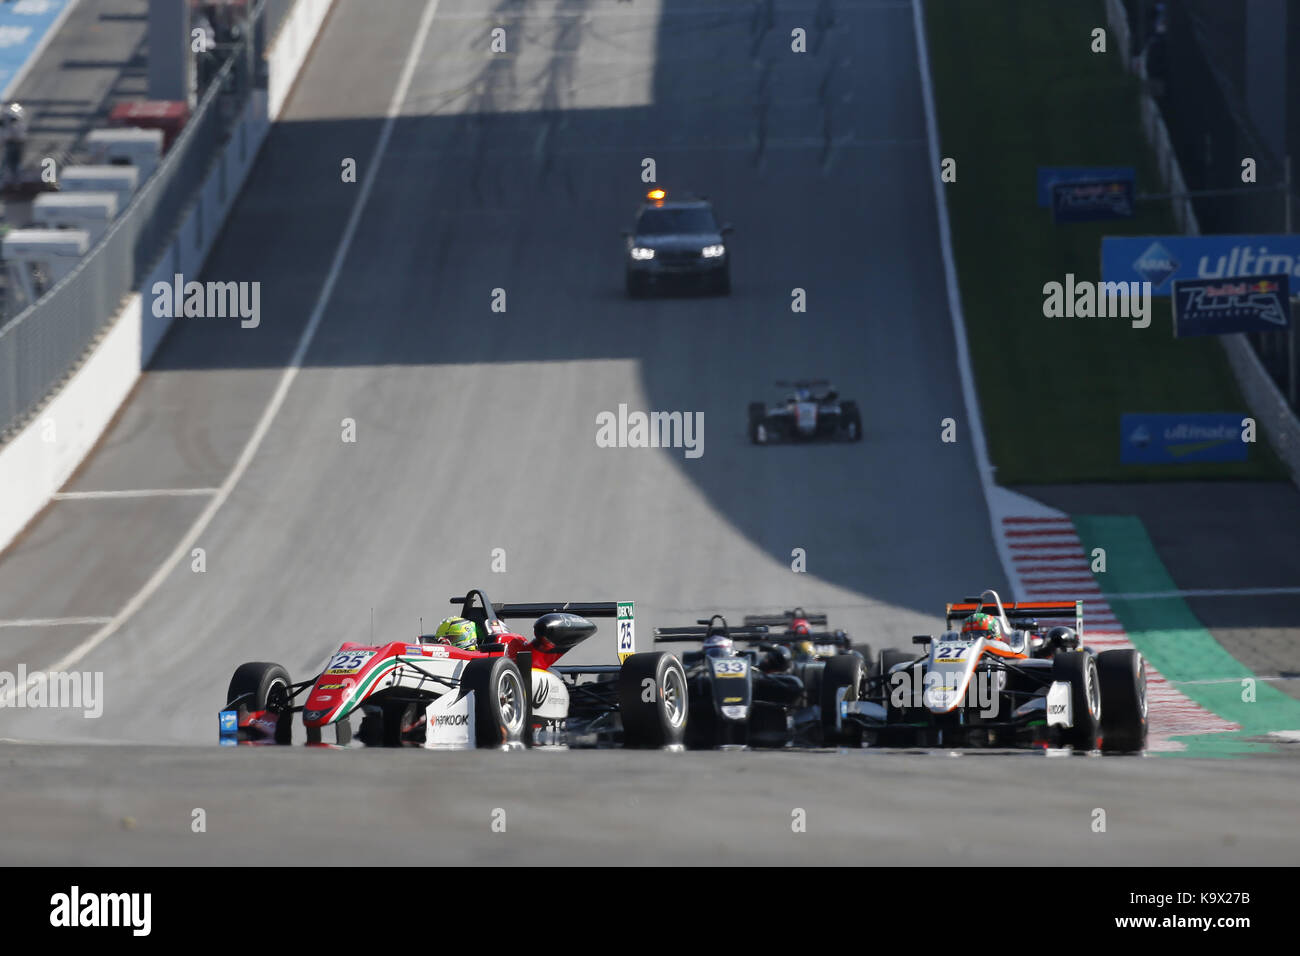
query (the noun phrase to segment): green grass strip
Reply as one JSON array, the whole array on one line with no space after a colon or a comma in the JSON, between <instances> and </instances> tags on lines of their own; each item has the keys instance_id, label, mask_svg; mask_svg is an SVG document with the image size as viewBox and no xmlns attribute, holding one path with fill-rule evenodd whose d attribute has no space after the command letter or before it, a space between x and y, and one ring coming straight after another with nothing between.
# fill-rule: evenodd
<instances>
[{"instance_id":1,"label":"green grass strip","mask_svg":"<svg viewBox=\"0 0 1300 956\"><path fill-rule=\"evenodd\" d=\"M1201 756L1224 755L1268 748L1243 739L1274 731L1300 728L1300 702L1256 678L1254 703L1243 701L1243 679L1257 676L1229 654L1200 622L1182 598L1124 599L1117 594L1174 591L1178 588L1164 566L1140 519L1134 516L1071 516L1088 555L1096 548L1105 549L1107 571L1094 576L1131 641L1161 674L1174 683L1179 691L1208 710L1243 727L1241 733L1179 736L1188 746L1187 754ZM1198 684L1185 682L1219 680L1227 683Z\"/></svg>"},{"instance_id":2,"label":"green grass strip","mask_svg":"<svg viewBox=\"0 0 1300 956\"><path fill-rule=\"evenodd\" d=\"M1136 330L1123 318L1044 318L1042 285L1073 272L1077 280L1099 281L1102 235L1177 233L1167 202L1141 202L1134 220L1054 226L1049 210L1036 207L1036 168L1040 165L1134 165L1140 192L1164 192L1140 127L1138 81L1124 72L1114 36L1105 54L1090 53L1091 30L1107 25L1101 0L928 0L925 5L942 155L957 161L957 182L945 184L961 293L989 450L1000 484L1156 479L1285 478L1282 467L1264 441L1251 446L1248 462L1120 465L1121 412L1243 412L1247 410L1220 344L1209 337L1174 340L1168 298L1153 299L1151 327Z\"/></svg>"}]
</instances>

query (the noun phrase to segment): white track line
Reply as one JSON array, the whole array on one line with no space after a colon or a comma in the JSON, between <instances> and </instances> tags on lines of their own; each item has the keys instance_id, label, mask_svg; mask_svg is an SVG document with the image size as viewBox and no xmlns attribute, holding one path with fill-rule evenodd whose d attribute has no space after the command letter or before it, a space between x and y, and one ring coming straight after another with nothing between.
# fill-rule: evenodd
<instances>
[{"instance_id":1,"label":"white track line","mask_svg":"<svg viewBox=\"0 0 1300 956\"><path fill-rule=\"evenodd\" d=\"M949 311L956 347L956 356L963 400L983 495L989 515L993 541L1002 566L1015 593L1019 592L1018 570L1012 560L1007 541L994 507L995 482L994 469L989 458L971 360L955 262L945 187L942 181L937 120L924 20L923 0L912 0L911 4L933 187L935 197L941 253Z\"/></svg>"},{"instance_id":2,"label":"white track line","mask_svg":"<svg viewBox=\"0 0 1300 956\"><path fill-rule=\"evenodd\" d=\"M52 500L83 500L128 499L158 497L196 497L216 495L220 489L216 488L181 488L177 489L145 489L57 492L52 496Z\"/></svg>"},{"instance_id":3,"label":"white track line","mask_svg":"<svg viewBox=\"0 0 1300 956\"><path fill-rule=\"evenodd\" d=\"M0 628L41 627L55 627L62 626L107 624L113 618L105 617L69 617L63 618L16 619L0 620Z\"/></svg>"},{"instance_id":4,"label":"white track line","mask_svg":"<svg viewBox=\"0 0 1300 956\"><path fill-rule=\"evenodd\" d=\"M92 635L48 669L58 672L67 671L115 632L150 598L194 545L245 473L275 419L299 370L316 333L364 212L391 136L440 0L428 0L385 115L385 119L347 223L315 305L292 356L282 374L277 388L230 473L173 552L117 614ZM19 689L13 688L0 698L0 706L6 706Z\"/></svg>"}]
</instances>

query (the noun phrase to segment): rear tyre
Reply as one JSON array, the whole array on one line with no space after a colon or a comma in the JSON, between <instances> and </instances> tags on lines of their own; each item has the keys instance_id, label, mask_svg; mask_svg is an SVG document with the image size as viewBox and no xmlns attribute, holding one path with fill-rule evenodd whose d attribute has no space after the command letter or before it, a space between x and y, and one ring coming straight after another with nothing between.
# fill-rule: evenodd
<instances>
[{"instance_id":1,"label":"rear tyre","mask_svg":"<svg viewBox=\"0 0 1300 956\"><path fill-rule=\"evenodd\" d=\"M1068 651L1056 655L1053 659L1053 680L1069 682L1071 689L1071 706L1074 726L1062 730L1061 741L1077 750L1089 751L1097 749L1101 731L1101 720L1103 711L1096 659L1091 654L1081 651Z\"/></svg>"},{"instance_id":2,"label":"rear tyre","mask_svg":"<svg viewBox=\"0 0 1300 956\"><path fill-rule=\"evenodd\" d=\"M765 423L766 413L766 408L761 402L749 403L748 410L748 431L751 442L755 444L765 444L767 439L767 431Z\"/></svg>"},{"instance_id":3,"label":"rear tyre","mask_svg":"<svg viewBox=\"0 0 1300 956\"><path fill-rule=\"evenodd\" d=\"M686 677L682 665L674 655L662 652L647 652L632 655L625 662L618 677L617 693L624 732L624 746L630 748L658 748L681 745L684 740L689 702ZM644 699L652 687L651 700Z\"/></svg>"},{"instance_id":4,"label":"rear tyre","mask_svg":"<svg viewBox=\"0 0 1300 956\"><path fill-rule=\"evenodd\" d=\"M513 661L506 657L478 658L470 662L464 671L463 686L474 693L475 721L475 745L481 748L496 748L522 744L530 716L530 709L521 674Z\"/></svg>"},{"instance_id":5,"label":"rear tyre","mask_svg":"<svg viewBox=\"0 0 1300 956\"><path fill-rule=\"evenodd\" d=\"M1134 649L1118 649L1100 652L1096 658L1102 708L1101 731L1104 751L1133 752L1141 751L1146 745L1148 724L1147 681L1144 660L1140 652Z\"/></svg>"},{"instance_id":6,"label":"rear tyre","mask_svg":"<svg viewBox=\"0 0 1300 956\"><path fill-rule=\"evenodd\" d=\"M820 692L821 718L824 743L829 746L856 746L861 744L861 730L857 725L844 723L837 732L836 726L839 692L844 689L843 700L858 701L863 675L863 663L861 658L851 655L830 657L826 662L822 675Z\"/></svg>"},{"instance_id":7,"label":"rear tyre","mask_svg":"<svg viewBox=\"0 0 1300 956\"><path fill-rule=\"evenodd\" d=\"M851 401L841 403L841 412L844 422L845 438L850 441L860 441L862 437L862 421L860 412L855 402Z\"/></svg>"},{"instance_id":8,"label":"rear tyre","mask_svg":"<svg viewBox=\"0 0 1300 956\"><path fill-rule=\"evenodd\" d=\"M291 681L287 670L279 664L268 662L251 662L240 665L234 673L228 686L227 702L234 702L237 698L246 697L236 706L248 712L267 711L279 715L274 738L277 744L289 744L291 739L290 692ZM241 730L240 739L247 739Z\"/></svg>"}]
</instances>

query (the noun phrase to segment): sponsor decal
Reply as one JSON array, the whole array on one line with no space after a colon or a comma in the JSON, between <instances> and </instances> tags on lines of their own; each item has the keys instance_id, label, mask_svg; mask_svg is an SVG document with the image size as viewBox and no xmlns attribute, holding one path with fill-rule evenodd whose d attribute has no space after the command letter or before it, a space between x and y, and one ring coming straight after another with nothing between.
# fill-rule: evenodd
<instances>
[{"instance_id":1,"label":"sponsor decal","mask_svg":"<svg viewBox=\"0 0 1300 956\"><path fill-rule=\"evenodd\" d=\"M435 726L440 727L453 727L468 726L469 714L442 714L435 717Z\"/></svg>"},{"instance_id":2,"label":"sponsor decal","mask_svg":"<svg viewBox=\"0 0 1300 956\"><path fill-rule=\"evenodd\" d=\"M1059 183L1053 186L1052 195L1053 221L1059 223L1132 218L1134 216L1135 202L1134 182L1130 180L1115 179L1090 182Z\"/></svg>"},{"instance_id":3,"label":"sponsor decal","mask_svg":"<svg viewBox=\"0 0 1300 956\"><path fill-rule=\"evenodd\" d=\"M1243 413L1190 413L1186 414L1125 414L1121 416L1120 430L1121 438L1120 461L1124 464L1167 464L1189 462L1239 462L1248 460L1248 443L1243 440Z\"/></svg>"},{"instance_id":4,"label":"sponsor decal","mask_svg":"<svg viewBox=\"0 0 1300 956\"><path fill-rule=\"evenodd\" d=\"M1053 188L1059 184L1112 183L1116 182L1136 184L1136 168L1131 166L1038 166L1037 170L1036 185L1036 198L1038 207L1046 209L1053 206Z\"/></svg>"},{"instance_id":5,"label":"sponsor decal","mask_svg":"<svg viewBox=\"0 0 1300 956\"><path fill-rule=\"evenodd\" d=\"M620 663L624 663L635 651L634 610L634 602L617 602L617 625L618 629L617 646L617 651Z\"/></svg>"},{"instance_id":6,"label":"sponsor decal","mask_svg":"<svg viewBox=\"0 0 1300 956\"><path fill-rule=\"evenodd\" d=\"M1151 282L1156 295L1168 295L1171 291L1170 280L1195 279L1233 280L1268 277L1285 274L1293 278L1300 275L1300 234L1275 234L1271 235L1222 235L1107 236L1102 239L1102 271L1104 280L1127 282L1140 278Z\"/></svg>"},{"instance_id":7,"label":"sponsor decal","mask_svg":"<svg viewBox=\"0 0 1300 956\"><path fill-rule=\"evenodd\" d=\"M330 662L324 673L330 676L352 675L358 673L369 659L375 655L376 651L339 651Z\"/></svg>"},{"instance_id":8,"label":"sponsor decal","mask_svg":"<svg viewBox=\"0 0 1300 956\"><path fill-rule=\"evenodd\" d=\"M1208 279L1178 279L1173 282L1172 291L1175 333L1177 337L1227 334L1256 331L1277 331L1290 326L1290 277L1284 274L1254 277L1244 277L1224 280Z\"/></svg>"},{"instance_id":9,"label":"sponsor decal","mask_svg":"<svg viewBox=\"0 0 1300 956\"><path fill-rule=\"evenodd\" d=\"M319 690L341 690L347 685L343 683L330 683L328 684L319 684L317 688Z\"/></svg>"},{"instance_id":10,"label":"sponsor decal","mask_svg":"<svg viewBox=\"0 0 1300 956\"><path fill-rule=\"evenodd\" d=\"M713 664L713 673L716 678L743 678L747 672L747 662L740 659L714 659Z\"/></svg>"},{"instance_id":11,"label":"sponsor decal","mask_svg":"<svg viewBox=\"0 0 1300 956\"><path fill-rule=\"evenodd\" d=\"M236 711L222 711L219 715L219 720L220 732L223 734L232 733L236 733L238 729L238 715Z\"/></svg>"}]
</instances>

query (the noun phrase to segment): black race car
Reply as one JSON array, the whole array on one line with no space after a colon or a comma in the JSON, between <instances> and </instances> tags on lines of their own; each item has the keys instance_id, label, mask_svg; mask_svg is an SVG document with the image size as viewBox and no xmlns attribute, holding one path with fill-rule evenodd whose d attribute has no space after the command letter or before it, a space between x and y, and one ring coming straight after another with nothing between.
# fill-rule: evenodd
<instances>
[{"instance_id":1,"label":"black race car","mask_svg":"<svg viewBox=\"0 0 1300 956\"><path fill-rule=\"evenodd\" d=\"M695 626L656 628L655 642L703 642L703 650L683 652L680 659L686 670L689 707L685 741L687 748L819 746L858 745L861 737L856 725L839 719L841 701L856 701L866 675L863 659L855 654L795 660L787 640L770 635L766 627L730 628L722 615L714 615ZM736 648L738 642L749 646Z\"/></svg>"},{"instance_id":2,"label":"black race car","mask_svg":"<svg viewBox=\"0 0 1300 956\"><path fill-rule=\"evenodd\" d=\"M813 659L823 659L844 654L854 654L863 659L868 670L874 659L870 645L855 645L844 630L828 631L828 616L823 613L808 613L800 606L776 615L754 614L746 615L743 622L746 627L766 627L770 629L780 628L768 640L789 644L796 660Z\"/></svg>"},{"instance_id":3,"label":"black race car","mask_svg":"<svg viewBox=\"0 0 1300 956\"><path fill-rule=\"evenodd\" d=\"M753 401L748 407L748 432L751 441L757 445L775 442L824 439L856 441L862 438L862 419L856 402L840 399L827 380L777 381L776 386L792 389L783 402L773 405Z\"/></svg>"},{"instance_id":4,"label":"black race car","mask_svg":"<svg viewBox=\"0 0 1300 956\"><path fill-rule=\"evenodd\" d=\"M634 229L623 232L626 242L625 261L627 294L632 297L641 297L653 288L671 283L697 283L718 294L730 294L730 253L723 238L732 231L732 225L718 225L711 203L703 198L669 200L663 189L653 189L638 212Z\"/></svg>"}]
</instances>

